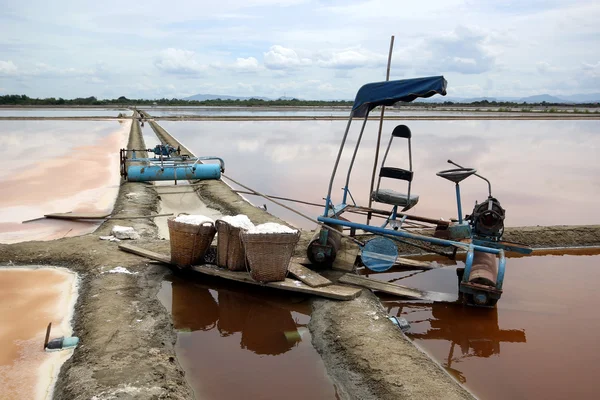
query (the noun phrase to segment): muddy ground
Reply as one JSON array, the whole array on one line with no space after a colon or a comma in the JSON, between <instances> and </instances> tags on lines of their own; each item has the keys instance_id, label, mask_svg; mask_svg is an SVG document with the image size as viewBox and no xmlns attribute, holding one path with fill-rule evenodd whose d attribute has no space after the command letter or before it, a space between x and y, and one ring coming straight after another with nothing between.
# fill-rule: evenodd
<instances>
[{"instance_id":1,"label":"muddy ground","mask_svg":"<svg viewBox=\"0 0 600 400\"><path fill-rule=\"evenodd\" d=\"M0 246L0 265L47 264L67 267L79 273L82 281L75 312L74 333L82 339L71 360L63 365L55 390L55 399L162 398L187 399L194 396L175 357L174 345L176 338L169 313L156 298L162 279L169 271L166 267L147 262L143 258L118 251L116 243L99 240L99 236L108 234L114 224L133 226L142 236L135 244L159 252L168 253L169 243L157 239L157 228L151 219L135 219L127 221L107 221L93 234L48 242L30 242ZM355 301L342 302L314 299L310 326L314 346L322 356L329 375L337 385L342 397L355 399L440 398L468 398L472 396L439 366L415 346L388 320L377 298L367 290ZM587 227L563 227L514 229L507 232L507 239L533 244L537 247L600 245L600 226ZM255 223L270 221L284 222L248 203L221 181L205 181L195 188L204 203L226 214L244 213ZM123 183L112 215L146 215L156 213L159 199L152 185L140 183ZM128 148L145 148L138 124L134 118ZM161 140L176 146L178 142L153 121L152 126ZM102 273L118 266L126 267L135 274L118 274ZM312 233L305 232L301 243L306 244ZM298 255L305 250L299 247Z\"/></svg>"}]
</instances>

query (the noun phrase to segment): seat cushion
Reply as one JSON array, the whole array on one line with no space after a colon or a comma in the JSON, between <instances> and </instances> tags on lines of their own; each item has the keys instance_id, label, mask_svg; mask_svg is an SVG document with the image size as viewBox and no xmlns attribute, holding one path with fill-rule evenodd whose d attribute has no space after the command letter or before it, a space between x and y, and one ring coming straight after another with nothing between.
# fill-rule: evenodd
<instances>
[{"instance_id":1,"label":"seat cushion","mask_svg":"<svg viewBox=\"0 0 600 400\"><path fill-rule=\"evenodd\" d=\"M380 189L372 192L372 200L378 202L396 206L412 208L416 205L420 196L411 194L409 199L407 195L395 191L390 189Z\"/></svg>"}]
</instances>

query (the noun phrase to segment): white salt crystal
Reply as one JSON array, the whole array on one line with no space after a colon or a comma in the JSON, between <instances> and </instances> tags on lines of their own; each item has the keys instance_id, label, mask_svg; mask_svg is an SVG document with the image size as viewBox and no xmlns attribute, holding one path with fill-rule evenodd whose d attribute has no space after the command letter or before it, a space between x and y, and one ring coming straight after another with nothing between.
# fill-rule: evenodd
<instances>
[{"instance_id":1,"label":"white salt crystal","mask_svg":"<svg viewBox=\"0 0 600 400\"><path fill-rule=\"evenodd\" d=\"M131 239L135 240L140 238L139 234L135 231L133 227L127 227L115 225L112 229L111 231L111 235L118 239Z\"/></svg>"},{"instance_id":2,"label":"white salt crystal","mask_svg":"<svg viewBox=\"0 0 600 400\"><path fill-rule=\"evenodd\" d=\"M232 226L239 228L248 229L250 229L254 227L254 225L246 215L240 214L241 215L231 216L225 216L221 218L220 219L225 222L226 222Z\"/></svg>"},{"instance_id":3,"label":"white salt crystal","mask_svg":"<svg viewBox=\"0 0 600 400\"><path fill-rule=\"evenodd\" d=\"M254 227L249 229L248 232L250 234L276 233L297 233L297 230L291 228L287 226L276 223L268 222Z\"/></svg>"},{"instance_id":4,"label":"white salt crystal","mask_svg":"<svg viewBox=\"0 0 600 400\"><path fill-rule=\"evenodd\" d=\"M175 218L175 221L178 222L186 224L194 225L198 226L203 224L209 222L214 224L214 220L206 216L200 215L188 215L184 214L179 216Z\"/></svg>"},{"instance_id":5,"label":"white salt crystal","mask_svg":"<svg viewBox=\"0 0 600 400\"><path fill-rule=\"evenodd\" d=\"M137 274L137 272L132 272L130 271L126 268L121 266L117 266L111 270L107 271L107 273L114 273L133 274Z\"/></svg>"}]
</instances>

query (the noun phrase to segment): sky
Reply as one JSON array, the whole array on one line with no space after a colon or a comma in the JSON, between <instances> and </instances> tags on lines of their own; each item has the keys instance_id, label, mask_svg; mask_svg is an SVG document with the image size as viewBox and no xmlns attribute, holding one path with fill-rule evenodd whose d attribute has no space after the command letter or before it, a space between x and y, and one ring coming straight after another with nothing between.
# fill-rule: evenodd
<instances>
[{"instance_id":1,"label":"sky","mask_svg":"<svg viewBox=\"0 0 600 400\"><path fill-rule=\"evenodd\" d=\"M0 94L25 94L32 97L164 98L184 97L200 93L242 96L293 97L308 99L351 99L364 83L384 80L391 35L395 36L391 68L391 80L443 74L448 81L448 95L456 97L506 96L517 97L541 94L561 95L600 93L600 2L596 0L430 0L291 0L143 1L30 0L24 1L0 0Z\"/></svg>"}]
</instances>

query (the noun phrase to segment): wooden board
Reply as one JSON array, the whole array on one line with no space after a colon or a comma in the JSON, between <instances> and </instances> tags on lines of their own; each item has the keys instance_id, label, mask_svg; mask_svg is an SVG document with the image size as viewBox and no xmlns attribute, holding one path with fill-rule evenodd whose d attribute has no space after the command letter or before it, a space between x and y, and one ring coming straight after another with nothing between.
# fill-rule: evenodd
<instances>
[{"instance_id":1,"label":"wooden board","mask_svg":"<svg viewBox=\"0 0 600 400\"><path fill-rule=\"evenodd\" d=\"M359 247L355 244L346 242L347 243L342 243L342 249L336 254L336 258L333 263L332 268L335 270L350 272L354 270L354 265L359 251Z\"/></svg>"},{"instance_id":2,"label":"wooden board","mask_svg":"<svg viewBox=\"0 0 600 400\"><path fill-rule=\"evenodd\" d=\"M74 219L105 219L112 214L108 213L96 213L90 212L92 213L59 213L47 214L43 217L54 219L65 219L69 220Z\"/></svg>"},{"instance_id":3,"label":"wooden board","mask_svg":"<svg viewBox=\"0 0 600 400\"><path fill-rule=\"evenodd\" d=\"M309 286L314 287L321 287L333 284L332 282L318 273L309 269L298 263L290 262L288 269L290 274L291 274L304 283Z\"/></svg>"},{"instance_id":4,"label":"wooden board","mask_svg":"<svg viewBox=\"0 0 600 400\"><path fill-rule=\"evenodd\" d=\"M342 276L339 280L339 282L367 288L378 291L411 299L437 301L454 301L457 296L444 293L424 291L417 289L369 278L347 273Z\"/></svg>"},{"instance_id":5,"label":"wooden board","mask_svg":"<svg viewBox=\"0 0 600 400\"><path fill-rule=\"evenodd\" d=\"M305 293L338 300L352 300L360 295L361 290L353 287L338 285L334 285L329 281L329 285L325 287L312 287L300 281L288 278L284 281L280 282L274 282L263 284L252 280L248 273L244 271L236 272L223 269L211 265L193 266L190 270L209 275L237 281L291 291ZM170 257L148 250L135 246L127 244L120 244L118 249L171 265ZM326 280L323 276L321 278Z\"/></svg>"},{"instance_id":6,"label":"wooden board","mask_svg":"<svg viewBox=\"0 0 600 400\"><path fill-rule=\"evenodd\" d=\"M171 260L170 257L165 255L148 250L144 249L140 247L127 244L120 244L119 247L120 250L134 254L144 257L167 264L171 264Z\"/></svg>"},{"instance_id":7,"label":"wooden board","mask_svg":"<svg viewBox=\"0 0 600 400\"><path fill-rule=\"evenodd\" d=\"M352 300L360 295L361 289L347 286L337 285L331 285L324 287L311 287L297 280L286 278L285 281L277 282L261 283L253 280L246 271L231 271L223 269L210 265L203 265L201 266L192 266L191 270L204 274L241 282L267 287L290 291L304 293L337 300Z\"/></svg>"},{"instance_id":8,"label":"wooden board","mask_svg":"<svg viewBox=\"0 0 600 400\"><path fill-rule=\"evenodd\" d=\"M397 257L394 266L405 267L405 268L414 269L424 270L435 269L435 267L429 262L420 261L412 259L407 258Z\"/></svg>"}]
</instances>

